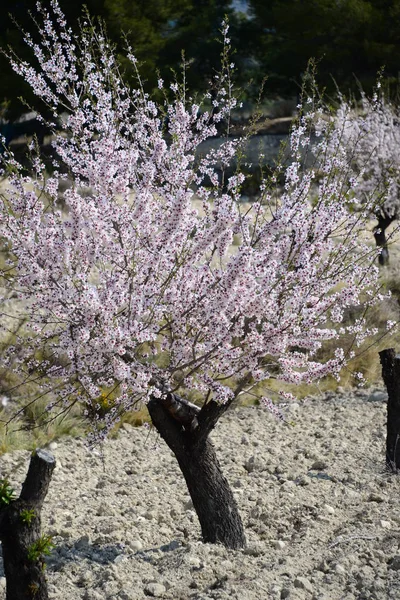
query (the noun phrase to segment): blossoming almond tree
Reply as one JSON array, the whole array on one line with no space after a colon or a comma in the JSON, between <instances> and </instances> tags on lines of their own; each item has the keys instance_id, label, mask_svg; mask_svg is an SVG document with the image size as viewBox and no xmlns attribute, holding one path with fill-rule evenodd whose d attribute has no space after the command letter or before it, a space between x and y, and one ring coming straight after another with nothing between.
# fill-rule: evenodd
<instances>
[{"instance_id":1,"label":"blossoming almond tree","mask_svg":"<svg viewBox=\"0 0 400 600\"><path fill-rule=\"evenodd\" d=\"M290 162L284 172L285 184L281 196L272 195L265 181L259 201L247 207L240 202L241 174L224 175L241 143L227 137L218 149L201 155L200 142L215 135L217 122L227 120L235 104L231 84L227 25L223 24L222 70L215 82L210 111L189 97L184 85L173 83L171 101L162 81L158 82L167 99L158 104L144 93L139 82L135 90L124 85L113 53L102 33L83 23L79 38L73 37L55 0L49 13L40 7L39 42L25 34L38 63L35 67L10 54L11 65L32 87L54 115L53 159L47 169L39 156L34 156L27 172L9 151L3 155L3 172L8 181L1 196L0 235L8 255L7 267L1 271L4 313L12 295L13 310L20 323L13 346L4 358L30 387L36 386L36 397L49 396L49 411L69 409L74 403L81 403L94 424L93 438L104 438L122 414L146 402L153 424L177 458L199 518L204 540L236 548L245 546L245 535L235 501L208 437L219 419L245 391L256 390L271 377L290 383L310 382L331 373L337 375L350 356L340 340L351 331L359 343L367 333L362 319L348 328L343 322L346 308L372 302L378 272L373 262L377 252L357 240L372 207L366 204L359 214L349 214L347 204L353 201L356 180L346 187L333 175L349 167L340 154L328 159L326 136L320 140L318 177L324 176L316 198L311 195L317 172L300 168L304 156L310 149L310 124L319 114L302 116L290 135ZM320 362L318 352L325 340L337 339L337 349L328 361ZM195 405L184 399L193 391L203 400ZM260 404L275 409L270 399L259 393ZM340 144L340 138L334 130L329 143ZM67 178L73 185L60 193ZM109 399L108 410L104 410L104 397Z\"/></svg>"},{"instance_id":2,"label":"blossoming almond tree","mask_svg":"<svg viewBox=\"0 0 400 600\"><path fill-rule=\"evenodd\" d=\"M364 196L369 202L373 195L376 199L374 211L378 220L378 224L373 231L377 245L381 250L379 257L379 263L384 266L389 260L388 243L385 232L394 220L398 219L400 208L400 165L399 158L400 136L400 115L397 107L383 96L380 91L380 82L378 81L377 90L371 99L362 92L360 108L342 97L339 108L334 119L335 126L340 134L342 140L341 149L346 156L351 168L350 176L356 176L359 182L357 196L361 200Z\"/></svg>"}]
</instances>

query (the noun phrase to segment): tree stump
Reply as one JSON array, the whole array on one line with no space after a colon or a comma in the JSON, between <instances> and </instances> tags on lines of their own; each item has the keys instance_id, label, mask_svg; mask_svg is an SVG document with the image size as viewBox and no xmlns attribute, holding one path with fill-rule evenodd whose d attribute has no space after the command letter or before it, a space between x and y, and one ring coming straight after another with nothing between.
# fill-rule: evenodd
<instances>
[{"instance_id":1,"label":"tree stump","mask_svg":"<svg viewBox=\"0 0 400 600\"><path fill-rule=\"evenodd\" d=\"M386 460L387 467L394 472L400 471L400 355L396 355L395 349L387 349L379 352L382 369L382 376L388 393L387 414Z\"/></svg>"},{"instance_id":2,"label":"tree stump","mask_svg":"<svg viewBox=\"0 0 400 600\"><path fill-rule=\"evenodd\" d=\"M41 509L47 494L52 474L56 464L54 456L45 450L37 449L32 455L27 475L19 498L3 505L0 509L0 539L2 543L3 558L6 581L6 600L48 600L47 585L44 572L44 555L49 545L47 539L41 536Z\"/></svg>"}]
</instances>

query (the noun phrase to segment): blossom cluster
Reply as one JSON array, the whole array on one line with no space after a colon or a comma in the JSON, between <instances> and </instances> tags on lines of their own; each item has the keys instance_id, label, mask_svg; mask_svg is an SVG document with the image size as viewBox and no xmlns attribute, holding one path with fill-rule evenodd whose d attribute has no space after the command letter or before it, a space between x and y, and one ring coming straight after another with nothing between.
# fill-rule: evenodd
<instances>
[{"instance_id":1,"label":"blossom cluster","mask_svg":"<svg viewBox=\"0 0 400 600\"><path fill-rule=\"evenodd\" d=\"M397 218L400 210L400 164L398 151L400 144L400 115L397 107L381 93L379 80L377 89L372 98L368 98L365 93L361 93L361 101L359 106L341 96L340 105L334 117L334 125L341 137L341 146L348 159L349 177L356 177L358 184L357 197L361 202L365 198L370 199L372 194L376 199L376 211L386 217Z\"/></svg>"},{"instance_id":2,"label":"blossom cluster","mask_svg":"<svg viewBox=\"0 0 400 600\"><path fill-rule=\"evenodd\" d=\"M53 113L53 156L51 170L36 155L28 173L9 151L3 155L3 171L8 180L0 198L0 236L8 253L7 266L0 272L4 311L11 294L19 324L14 345L4 358L43 395L50 394L52 405L69 406L72 402L96 403L105 389L112 397L112 409L106 413L105 432L119 415L158 389L195 390L222 403L230 402L250 382L260 382L273 376L291 383L308 382L339 371L348 358L340 340L348 333L343 321L347 308L359 305L377 283L376 253L358 239L369 213L351 214L346 208L354 199L355 182L345 185L332 175L350 169L346 153L337 152L334 159L326 150L328 144L340 144L337 134L323 136L312 152L318 156L318 169L302 169L304 154L311 151L310 124L316 115L306 114L293 128L290 139L290 155L282 194L272 192L265 181L259 201L245 206L239 197L244 175L221 176L236 154L241 142L227 137L218 148L200 156L199 145L217 132L216 124L226 119L235 105L230 78L231 65L225 52L210 108L209 97L202 106L191 99L179 85L174 86L171 99L158 103L144 93L139 81L136 89L128 88L121 77L115 57L102 33L83 27L79 39L74 39L55 0L49 13L41 8L40 44L26 37L37 59L36 67L10 56L12 66L27 82ZM337 351L328 362L320 362L317 355L324 341L337 339ZM223 28L225 48L229 47L226 24ZM233 389L225 382L236 381Z\"/></svg>"}]
</instances>

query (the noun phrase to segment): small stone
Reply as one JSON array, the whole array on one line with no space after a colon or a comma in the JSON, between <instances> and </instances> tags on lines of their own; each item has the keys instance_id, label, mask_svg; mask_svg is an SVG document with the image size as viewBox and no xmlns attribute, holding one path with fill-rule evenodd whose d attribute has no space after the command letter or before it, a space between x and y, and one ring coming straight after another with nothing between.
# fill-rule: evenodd
<instances>
[{"instance_id":1,"label":"small stone","mask_svg":"<svg viewBox=\"0 0 400 600\"><path fill-rule=\"evenodd\" d=\"M143 549L143 545L141 541L139 540L134 540L128 544L133 551L137 552Z\"/></svg>"},{"instance_id":2,"label":"small stone","mask_svg":"<svg viewBox=\"0 0 400 600\"><path fill-rule=\"evenodd\" d=\"M282 600L289 598L290 594L290 589L288 588L282 588L280 596Z\"/></svg>"},{"instance_id":3,"label":"small stone","mask_svg":"<svg viewBox=\"0 0 400 600\"><path fill-rule=\"evenodd\" d=\"M324 506L325 512L331 515L333 515L335 513L335 509L331 506L326 504Z\"/></svg>"},{"instance_id":4,"label":"small stone","mask_svg":"<svg viewBox=\"0 0 400 600\"><path fill-rule=\"evenodd\" d=\"M144 590L146 594L157 598L157 597L161 597L165 594L166 590L165 586L159 583L153 582L151 582L145 586Z\"/></svg>"},{"instance_id":5,"label":"small stone","mask_svg":"<svg viewBox=\"0 0 400 600\"><path fill-rule=\"evenodd\" d=\"M385 502L385 500L384 496L374 492L371 492L368 498L368 501L372 502L381 503Z\"/></svg>"},{"instance_id":6,"label":"small stone","mask_svg":"<svg viewBox=\"0 0 400 600\"><path fill-rule=\"evenodd\" d=\"M375 390L368 396L367 400L371 402L386 402L388 398L388 393L380 390Z\"/></svg>"},{"instance_id":7,"label":"small stone","mask_svg":"<svg viewBox=\"0 0 400 600\"><path fill-rule=\"evenodd\" d=\"M58 444L54 441L52 442L48 445L49 450L52 451L56 450L58 446Z\"/></svg>"},{"instance_id":8,"label":"small stone","mask_svg":"<svg viewBox=\"0 0 400 600\"><path fill-rule=\"evenodd\" d=\"M386 520L382 520L379 522L381 527L386 529L390 529L391 527L391 522Z\"/></svg>"},{"instance_id":9,"label":"small stone","mask_svg":"<svg viewBox=\"0 0 400 600\"><path fill-rule=\"evenodd\" d=\"M191 568L196 569L200 569L201 567L201 562L199 558L195 556L191 556L189 559L189 564Z\"/></svg>"},{"instance_id":10,"label":"small stone","mask_svg":"<svg viewBox=\"0 0 400 600\"><path fill-rule=\"evenodd\" d=\"M117 555L113 561L114 564L118 564L127 560L127 557L123 554L119 554L121 555Z\"/></svg>"},{"instance_id":11,"label":"small stone","mask_svg":"<svg viewBox=\"0 0 400 600\"><path fill-rule=\"evenodd\" d=\"M78 539L75 543L75 548L80 549L86 548L89 544L90 543L90 539L88 535L83 535L82 537Z\"/></svg>"},{"instance_id":12,"label":"small stone","mask_svg":"<svg viewBox=\"0 0 400 600\"><path fill-rule=\"evenodd\" d=\"M297 577L294 581L294 585L296 588L303 589L310 593L311 595L313 592L313 587L311 583L307 578L303 577Z\"/></svg>"},{"instance_id":13,"label":"small stone","mask_svg":"<svg viewBox=\"0 0 400 600\"><path fill-rule=\"evenodd\" d=\"M117 600L134 600L135 597L137 597L133 595L133 590L132 592L124 589L122 590L120 590L120 591L117 598L119 599Z\"/></svg>"},{"instance_id":14,"label":"small stone","mask_svg":"<svg viewBox=\"0 0 400 600\"><path fill-rule=\"evenodd\" d=\"M328 463L322 459L317 459L319 460L314 461L310 469L311 470L323 471L324 470L328 467Z\"/></svg>"},{"instance_id":15,"label":"small stone","mask_svg":"<svg viewBox=\"0 0 400 600\"><path fill-rule=\"evenodd\" d=\"M390 568L394 570L399 571L400 569L400 555L396 555L390 560L389 564Z\"/></svg>"},{"instance_id":16,"label":"small stone","mask_svg":"<svg viewBox=\"0 0 400 600\"><path fill-rule=\"evenodd\" d=\"M132 432L133 427L130 423L126 422L124 422L121 427L121 428L127 432Z\"/></svg>"},{"instance_id":17,"label":"small stone","mask_svg":"<svg viewBox=\"0 0 400 600\"><path fill-rule=\"evenodd\" d=\"M6 586L6 578L4 577L0 577L0 588L5 588Z\"/></svg>"},{"instance_id":18,"label":"small stone","mask_svg":"<svg viewBox=\"0 0 400 600\"><path fill-rule=\"evenodd\" d=\"M299 476L296 481L297 485L304 487L304 486L308 486L310 483L310 479L304 475Z\"/></svg>"},{"instance_id":19,"label":"small stone","mask_svg":"<svg viewBox=\"0 0 400 600\"><path fill-rule=\"evenodd\" d=\"M83 596L84 600L104 600L104 596L98 592L97 592L94 590L87 590Z\"/></svg>"},{"instance_id":20,"label":"small stone","mask_svg":"<svg viewBox=\"0 0 400 600\"><path fill-rule=\"evenodd\" d=\"M276 540L274 543L274 545L275 549L280 550L284 549L286 545L284 541L280 540Z\"/></svg>"},{"instance_id":21,"label":"small stone","mask_svg":"<svg viewBox=\"0 0 400 600\"><path fill-rule=\"evenodd\" d=\"M339 564L336 564L334 569L337 574L340 575L346 575L347 572L344 566L342 565L338 563Z\"/></svg>"},{"instance_id":22,"label":"small stone","mask_svg":"<svg viewBox=\"0 0 400 600\"><path fill-rule=\"evenodd\" d=\"M265 550L261 544L251 544L244 549L244 554L251 556L258 556L262 554Z\"/></svg>"},{"instance_id":23,"label":"small stone","mask_svg":"<svg viewBox=\"0 0 400 600\"><path fill-rule=\"evenodd\" d=\"M157 520L157 513L154 511L150 510L146 512L144 516L147 520Z\"/></svg>"}]
</instances>

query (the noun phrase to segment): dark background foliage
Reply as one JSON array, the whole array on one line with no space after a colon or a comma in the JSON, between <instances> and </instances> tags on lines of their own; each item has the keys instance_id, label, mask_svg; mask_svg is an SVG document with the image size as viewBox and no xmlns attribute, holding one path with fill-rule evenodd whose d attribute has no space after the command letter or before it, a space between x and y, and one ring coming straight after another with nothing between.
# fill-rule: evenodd
<instances>
[{"instance_id":1,"label":"dark background foliage","mask_svg":"<svg viewBox=\"0 0 400 600\"><path fill-rule=\"evenodd\" d=\"M151 92L156 86L158 72L167 80L173 77L170 69L180 70L182 49L192 62L188 75L188 84L191 90L204 91L218 65L221 47L217 40L219 27L225 14L230 19L232 44L236 51L235 59L237 83L245 89L245 94L250 101L256 97L262 79L267 75L266 94L270 97L289 97L298 94L308 60L312 57L319 61L318 80L331 93L335 88L334 79L345 92L356 87L358 80L366 91L371 90L379 69L384 65L386 81L396 90L399 75L400 55L400 0L247 0L117 0L85 0L90 13L103 19L109 36L115 44L123 62L123 42L120 31L125 32L140 62L146 88ZM11 45L21 57L26 57L28 52L23 43L21 33L9 16L10 12L23 29L34 29L28 12L35 10L36 0L3 0L0 24L0 46L5 47ZM27 109L16 99L22 95L31 105L35 102L26 86L11 71L6 58L2 56L0 60L0 101L4 118L12 120ZM82 0L59 0L72 28L77 29L83 6Z\"/></svg>"}]
</instances>

